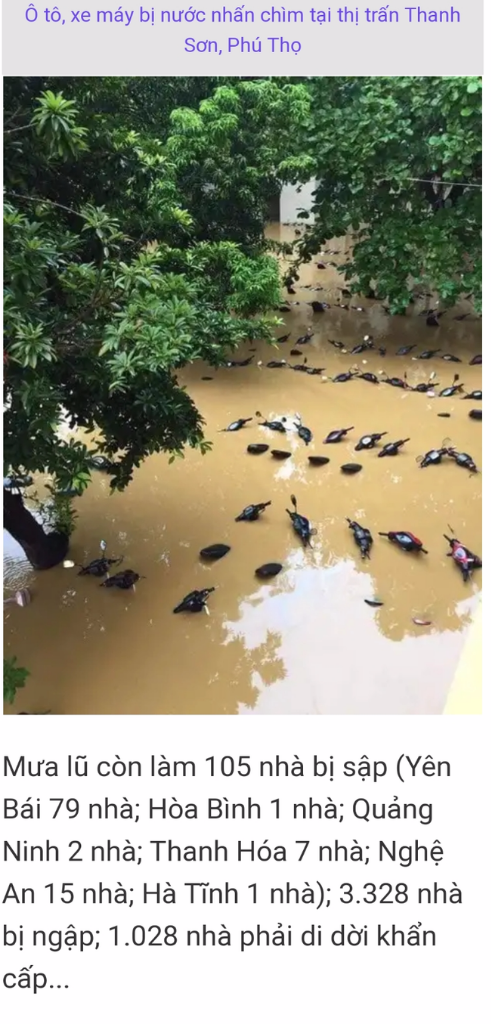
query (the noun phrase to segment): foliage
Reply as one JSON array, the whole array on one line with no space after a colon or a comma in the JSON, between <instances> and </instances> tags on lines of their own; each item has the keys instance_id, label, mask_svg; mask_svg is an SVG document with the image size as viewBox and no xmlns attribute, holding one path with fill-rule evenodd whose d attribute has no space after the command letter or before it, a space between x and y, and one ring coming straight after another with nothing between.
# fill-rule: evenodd
<instances>
[{"instance_id":1,"label":"foliage","mask_svg":"<svg viewBox=\"0 0 491 1024\"><path fill-rule=\"evenodd\" d=\"M36 492L29 492L29 503L35 505L39 512L39 516L44 526L49 532L56 531L69 537L75 531L78 514L73 507L73 495L61 492L57 487L51 484L47 484L48 497L39 498ZM87 472L86 479L88 484L91 475Z\"/></svg>"},{"instance_id":2,"label":"foliage","mask_svg":"<svg viewBox=\"0 0 491 1024\"><path fill-rule=\"evenodd\" d=\"M142 460L152 452L182 453L186 444L207 451L203 419L177 377L177 371L197 358L218 366L242 340L268 337L275 322L267 313L280 299L277 262L267 254L262 235L269 199L285 179L301 170L297 139L310 103L304 86L264 80L220 84L203 79L69 79L61 80L5 79L5 198L4 221L5 271L5 469L47 471L55 476L57 488L85 488L88 482L88 443L64 436L59 427L62 412L70 428L82 428L101 437L95 448L119 458L112 485L123 489ZM178 107L184 96L189 107Z\"/></svg>"},{"instance_id":3,"label":"foliage","mask_svg":"<svg viewBox=\"0 0 491 1024\"><path fill-rule=\"evenodd\" d=\"M228 85L220 86L212 97L201 104L198 112L176 109L171 116L172 135L169 139L169 148L178 168L181 185L189 207L196 210L197 227L200 237L244 242L256 247L262 243L267 204L279 191L284 182L294 179L309 166L308 158L301 154L296 135L309 114L308 94L302 86L285 85L281 87L272 79L260 81L243 82L239 88Z\"/></svg>"},{"instance_id":4,"label":"foliage","mask_svg":"<svg viewBox=\"0 0 491 1024\"><path fill-rule=\"evenodd\" d=\"M471 293L478 309L481 301L481 188L482 175L481 158L482 141L481 80L475 77L447 78L378 77L372 78L314 78L309 85L312 97L312 120L304 137L304 145L315 161L314 177L318 180L314 209L316 220L299 246L299 260L308 260L324 241L353 231L355 245L345 268L346 277L364 294L370 294L374 285L379 296L388 299L392 312L404 312L413 294L435 288L444 304L453 304L461 294ZM448 188L438 182L451 183Z\"/></svg>"},{"instance_id":5,"label":"foliage","mask_svg":"<svg viewBox=\"0 0 491 1024\"><path fill-rule=\"evenodd\" d=\"M6 703L13 704L17 690L24 687L27 679L30 674L28 670L17 665L17 658L14 656L4 660L3 671L3 698Z\"/></svg>"}]
</instances>

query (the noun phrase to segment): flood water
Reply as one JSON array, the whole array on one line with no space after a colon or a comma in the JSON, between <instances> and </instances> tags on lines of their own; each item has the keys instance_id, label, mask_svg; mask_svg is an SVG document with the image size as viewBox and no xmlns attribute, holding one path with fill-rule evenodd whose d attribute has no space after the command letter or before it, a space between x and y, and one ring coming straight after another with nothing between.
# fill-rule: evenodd
<instances>
[{"instance_id":1,"label":"flood water","mask_svg":"<svg viewBox=\"0 0 491 1024\"><path fill-rule=\"evenodd\" d=\"M55 714L437 714L442 711L481 586L480 572L466 585L450 557L444 536L451 526L464 545L481 555L481 474L471 475L450 459L421 470L416 458L447 438L481 464L481 423L469 419L469 411L482 403L434 397L358 380L337 384L286 369L267 369L266 361L283 358L324 368L330 378L356 364L361 372L383 370L416 385L436 369L439 393L458 371L467 391L481 388L481 367L467 364L481 348L481 321L453 319L458 310L447 312L438 329L429 328L416 305L409 317L387 317L379 303L339 297L343 282L334 268L316 269L315 262L303 268L292 309L278 335L291 331L290 341L274 350L258 344L250 367L212 370L198 363L180 375L204 417L213 450L204 457L191 451L171 465L164 454L148 458L125 493L110 496L107 476L96 473L88 490L75 504L79 517L69 556L79 564L98 557L100 539L106 540L108 556L124 556L123 565L145 576L133 592L100 589L97 580L62 567L34 574L11 538L5 534L5 597L27 585L34 599L26 609L10 604L5 609L5 651L31 670L29 681L7 713L49 711ZM315 436L308 448L291 428L285 436L259 427L255 421L237 433L218 432L232 421L259 411L269 420L299 414ZM396 458L377 458L377 450L354 453L359 436L387 430L384 441L411 438ZM292 492L317 531L311 549L300 546L286 512ZM209 615L172 615L172 610L189 591L214 586ZM430 554L404 554L377 533L390 530L408 530L420 537ZM374 539L370 561L362 561L346 521L347 516L370 528ZM349 351L367 333L388 350L384 358L375 350L354 357L333 347L327 338L342 340ZM439 347L462 358L462 364L411 359L416 352ZM293 452L287 462L245 452L252 441ZM231 545L230 554L214 564L200 562L199 549L217 542ZM273 501L257 523L233 521L246 504ZM337 308L315 315L307 303L314 300L365 306L364 313ZM255 568L271 560L284 564L282 573L264 584L255 577ZM299 359L288 355L296 340L312 324L316 332ZM332 429L355 427L340 444L321 444ZM364 465L360 474L345 477L339 466L352 460ZM324 259L341 263L347 240L327 244L340 252ZM306 457L327 454L330 464L313 468ZM395 350L406 343L418 346L409 356L396 357ZM294 230L275 226L275 237L288 242ZM385 603L378 609L364 603L375 596ZM432 622L428 627L415 625L414 618ZM249 345L233 359L248 355Z\"/></svg>"}]
</instances>

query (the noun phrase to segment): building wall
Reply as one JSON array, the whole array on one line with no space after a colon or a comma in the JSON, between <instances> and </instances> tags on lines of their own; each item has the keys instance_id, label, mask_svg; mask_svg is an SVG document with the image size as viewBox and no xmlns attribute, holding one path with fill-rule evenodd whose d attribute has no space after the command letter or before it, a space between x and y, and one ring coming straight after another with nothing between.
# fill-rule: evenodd
<instances>
[{"instance_id":1,"label":"building wall","mask_svg":"<svg viewBox=\"0 0 491 1024\"><path fill-rule=\"evenodd\" d=\"M297 192L297 187L291 185L285 186L281 193L280 200L280 221L284 224L297 222L298 216L298 210L303 209L310 210L313 199L313 192L317 183L313 180L300 187L300 191Z\"/></svg>"}]
</instances>

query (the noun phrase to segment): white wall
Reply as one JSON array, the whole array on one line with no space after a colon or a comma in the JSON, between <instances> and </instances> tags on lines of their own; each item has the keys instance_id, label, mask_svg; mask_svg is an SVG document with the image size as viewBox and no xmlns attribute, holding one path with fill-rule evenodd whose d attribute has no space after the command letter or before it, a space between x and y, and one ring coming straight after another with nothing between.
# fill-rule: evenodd
<instances>
[{"instance_id":1,"label":"white wall","mask_svg":"<svg viewBox=\"0 0 491 1024\"><path fill-rule=\"evenodd\" d=\"M316 182L313 180L300 187L299 193L296 186L288 185L282 191L280 198L280 222L284 224L289 223L297 222L297 211L300 209L310 209L312 202L312 194L316 186Z\"/></svg>"}]
</instances>

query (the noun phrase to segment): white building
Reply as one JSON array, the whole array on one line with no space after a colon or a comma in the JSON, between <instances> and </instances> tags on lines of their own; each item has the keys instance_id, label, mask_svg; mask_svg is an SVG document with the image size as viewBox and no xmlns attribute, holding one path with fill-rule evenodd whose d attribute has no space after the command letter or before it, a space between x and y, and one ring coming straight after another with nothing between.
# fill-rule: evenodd
<instances>
[{"instance_id":1,"label":"white building","mask_svg":"<svg viewBox=\"0 0 491 1024\"><path fill-rule=\"evenodd\" d=\"M298 211L303 209L310 210L312 205L313 197L313 192L317 184L315 180L312 180L301 186L288 185L284 187L280 195L279 210L279 219L282 224L288 224L297 222L298 218Z\"/></svg>"}]
</instances>

